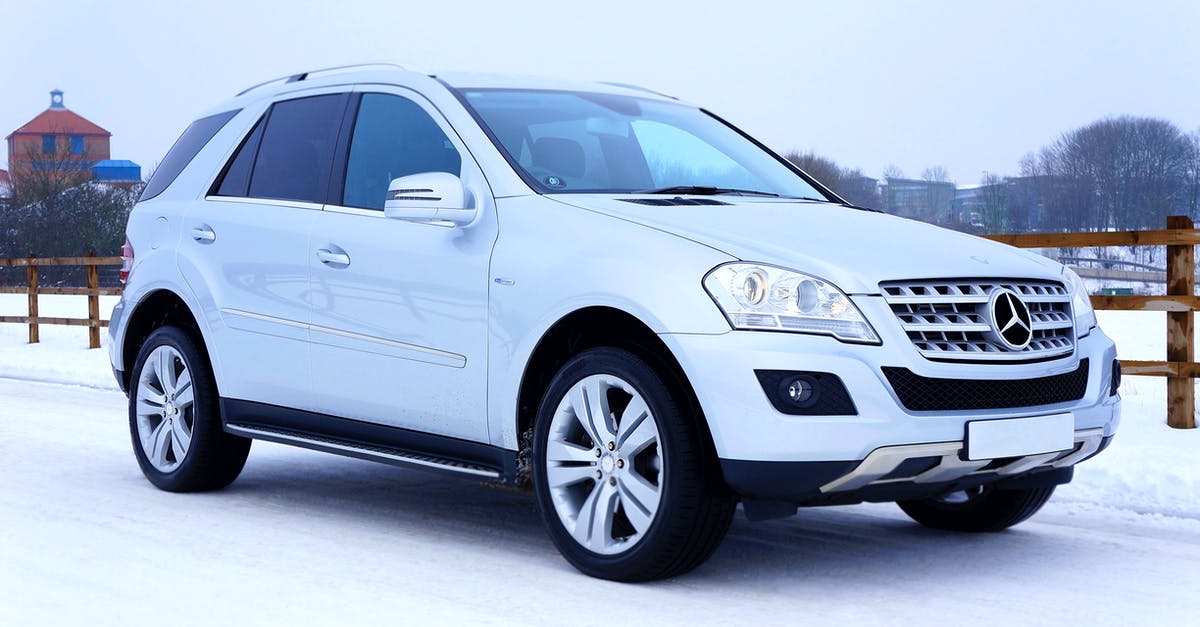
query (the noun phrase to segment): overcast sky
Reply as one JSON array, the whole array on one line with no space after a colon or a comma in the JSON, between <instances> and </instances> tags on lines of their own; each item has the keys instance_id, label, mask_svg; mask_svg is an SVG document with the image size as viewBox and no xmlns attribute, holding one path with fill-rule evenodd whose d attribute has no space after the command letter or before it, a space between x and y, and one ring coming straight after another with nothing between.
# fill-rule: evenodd
<instances>
[{"instance_id":1,"label":"overcast sky","mask_svg":"<svg viewBox=\"0 0 1200 627\"><path fill-rule=\"evenodd\" d=\"M325 0L318 2L63 0L4 0L0 33L0 128L4 136L48 107L50 89L64 89L66 106L113 132L112 155L153 167L192 117L260 80L307 69L363 61L392 61L420 71L489 71L636 83L706 106L782 152L811 149L877 177L892 163L914 178L929 165L944 165L959 184L976 184L984 171L1015 175L1022 155L1054 140L1060 133L1105 116L1127 114L1164 117L1192 132L1200 127L1200 1L989 2L672 2L608 0L434 2Z\"/></svg>"}]
</instances>

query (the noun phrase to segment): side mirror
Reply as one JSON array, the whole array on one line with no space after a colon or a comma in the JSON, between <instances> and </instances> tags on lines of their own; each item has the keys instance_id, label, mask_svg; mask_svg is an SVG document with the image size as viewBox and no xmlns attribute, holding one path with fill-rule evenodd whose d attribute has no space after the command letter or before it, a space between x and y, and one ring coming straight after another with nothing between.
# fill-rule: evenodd
<instances>
[{"instance_id":1,"label":"side mirror","mask_svg":"<svg viewBox=\"0 0 1200 627\"><path fill-rule=\"evenodd\" d=\"M473 221L476 215L476 209L466 207L467 191L459 176L442 172L426 172L403 177L392 180L385 198L384 213L387 218L421 222L448 223L452 226L463 226Z\"/></svg>"}]
</instances>

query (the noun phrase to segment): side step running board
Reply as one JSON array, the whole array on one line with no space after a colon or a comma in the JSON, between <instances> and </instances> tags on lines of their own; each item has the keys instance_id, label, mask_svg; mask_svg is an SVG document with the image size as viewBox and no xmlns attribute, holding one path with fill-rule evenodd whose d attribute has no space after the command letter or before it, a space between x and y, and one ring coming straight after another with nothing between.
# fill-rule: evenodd
<instances>
[{"instance_id":1,"label":"side step running board","mask_svg":"<svg viewBox=\"0 0 1200 627\"><path fill-rule=\"evenodd\" d=\"M352 456L368 460L400 465L416 466L471 475L489 479L500 479L500 473L492 469L455 460L445 459L403 450L378 447L365 444L282 430L278 430L267 427L232 424L225 424L225 430L232 434L258 439L299 446L320 451Z\"/></svg>"}]
</instances>

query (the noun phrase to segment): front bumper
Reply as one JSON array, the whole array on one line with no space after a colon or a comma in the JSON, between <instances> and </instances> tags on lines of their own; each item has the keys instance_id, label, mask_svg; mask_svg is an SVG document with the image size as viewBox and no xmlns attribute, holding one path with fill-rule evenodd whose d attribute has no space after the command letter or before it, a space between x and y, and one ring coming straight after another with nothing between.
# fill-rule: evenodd
<instances>
[{"instance_id":1,"label":"front bumper","mask_svg":"<svg viewBox=\"0 0 1200 627\"><path fill-rule=\"evenodd\" d=\"M717 452L730 483L741 493L757 492L762 496L812 493L813 483L825 493L855 493L884 480L917 479L920 472L906 477L895 473L918 465L904 460L935 457L943 461L914 484L919 487L983 477L993 480L1070 467L1100 449L1114 433L1120 418L1120 396L1111 393L1112 365L1116 356L1114 343L1098 328L1077 341L1075 353L1065 358L1034 364L974 364L933 362L921 356L902 333L879 329L884 337L878 346L847 344L825 337L773 332L734 331L719 335L661 334L684 369L704 411ZM946 411L914 411L904 408L883 372L883 367L902 367L924 377L985 380L1046 378L1076 370L1087 359L1086 391L1078 401L1016 408ZM1026 417L1067 412L1073 414L1077 439L1086 442L1087 454L1058 458L1008 460L1008 468L989 468L989 462L957 472L950 460L957 459L968 421ZM844 382L857 411L856 415L786 415L773 408L754 370L820 371L835 374ZM752 469L752 462L770 462L768 466Z\"/></svg>"}]
</instances>

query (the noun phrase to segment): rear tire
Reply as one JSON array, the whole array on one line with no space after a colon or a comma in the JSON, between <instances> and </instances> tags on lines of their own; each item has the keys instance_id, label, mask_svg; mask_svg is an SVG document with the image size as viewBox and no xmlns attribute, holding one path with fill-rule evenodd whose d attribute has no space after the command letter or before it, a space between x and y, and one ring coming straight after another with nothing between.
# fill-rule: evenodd
<instances>
[{"instance_id":1,"label":"rear tire","mask_svg":"<svg viewBox=\"0 0 1200 627\"><path fill-rule=\"evenodd\" d=\"M899 506L910 518L925 526L936 529L966 532L994 532L1003 530L1022 522L1036 513L1051 497L1055 486L1010 490L983 486L976 489L955 492L936 498L897 502Z\"/></svg>"},{"instance_id":2,"label":"rear tire","mask_svg":"<svg viewBox=\"0 0 1200 627\"><path fill-rule=\"evenodd\" d=\"M566 363L550 383L536 418L533 448L533 483L542 517L557 548L572 565L589 576L624 582L655 580L685 573L703 563L721 542L731 522L737 501L719 477L718 465L696 421L704 419L682 408L688 407L647 363L627 351L614 348L595 348L584 351Z\"/></svg>"},{"instance_id":3,"label":"rear tire","mask_svg":"<svg viewBox=\"0 0 1200 627\"><path fill-rule=\"evenodd\" d=\"M205 354L188 334L178 327L166 326L154 331L140 348L130 379L129 422L134 452L143 473L157 488L173 492L190 492L220 489L231 483L241 473L251 446L251 440L225 433L220 415L218 394L211 368Z\"/></svg>"}]
</instances>

